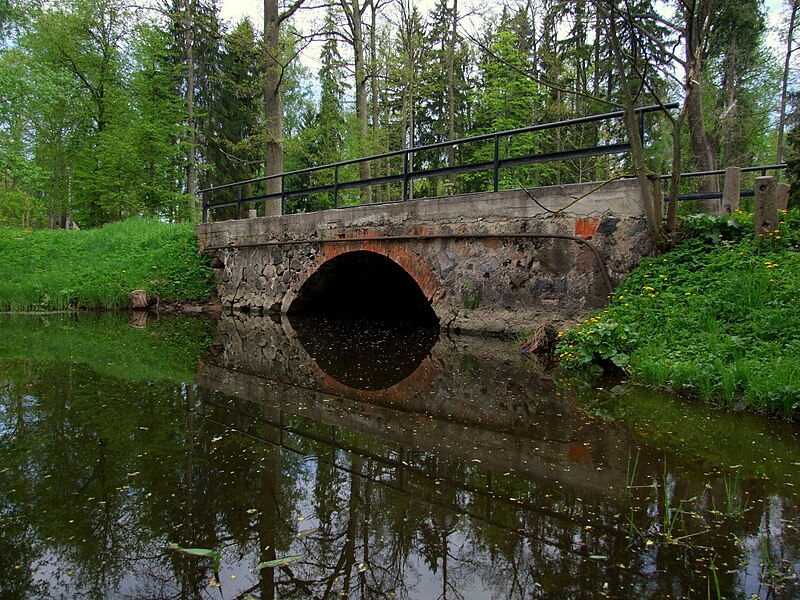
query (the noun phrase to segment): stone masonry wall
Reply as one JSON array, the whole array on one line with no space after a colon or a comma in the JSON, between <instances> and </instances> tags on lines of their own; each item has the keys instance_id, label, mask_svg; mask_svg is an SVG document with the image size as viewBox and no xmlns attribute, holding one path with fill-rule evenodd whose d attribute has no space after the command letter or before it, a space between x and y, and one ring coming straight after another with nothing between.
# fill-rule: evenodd
<instances>
[{"instance_id":1,"label":"stone masonry wall","mask_svg":"<svg viewBox=\"0 0 800 600\"><path fill-rule=\"evenodd\" d=\"M286 312L305 281L325 262L345 252L364 250L384 255L403 267L417 282L445 328L495 333L514 333L543 322L564 323L582 318L589 310L602 306L610 292L597 259L590 247L573 240L508 237L503 235L551 234L575 236L591 242L604 258L606 268L614 285L653 248L638 199L636 182L612 182L577 202L573 201L598 185L588 184L535 189L533 199L522 191L477 194L303 214L201 224L196 228L201 247L216 258L213 264L218 268L218 292L224 305L239 310Z\"/></svg>"}]
</instances>

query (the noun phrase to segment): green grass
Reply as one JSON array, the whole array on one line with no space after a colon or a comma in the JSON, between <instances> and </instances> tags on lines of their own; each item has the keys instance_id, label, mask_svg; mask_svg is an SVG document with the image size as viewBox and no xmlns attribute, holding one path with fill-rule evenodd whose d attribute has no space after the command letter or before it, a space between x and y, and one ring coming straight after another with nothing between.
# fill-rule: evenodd
<instances>
[{"instance_id":1,"label":"green grass","mask_svg":"<svg viewBox=\"0 0 800 600\"><path fill-rule=\"evenodd\" d=\"M614 364L624 368L635 382L686 393L728 406L743 404L753 410L790 416L800 412L800 312L797 308L800 297L800 254L797 250L800 215L796 210L783 217L782 229L763 239L754 239L746 216L729 219L705 218L689 225L695 236L661 257L646 259L615 291L608 308L563 333L557 351L565 368L582 368L597 364Z\"/></svg>"},{"instance_id":2,"label":"green grass","mask_svg":"<svg viewBox=\"0 0 800 600\"><path fill-rule=\"evenodd\" d=\"M168 224L155 220L131 219L96 229L81 231L24 230L0 228L0 307L1 311L45 311L99 308L119 308L129 306L128 293L136 289L145 289L152 296L170 300L199 301L207 299L212 293L212 273L198 253L192 224Z\"/></svg>"}]
</instances>

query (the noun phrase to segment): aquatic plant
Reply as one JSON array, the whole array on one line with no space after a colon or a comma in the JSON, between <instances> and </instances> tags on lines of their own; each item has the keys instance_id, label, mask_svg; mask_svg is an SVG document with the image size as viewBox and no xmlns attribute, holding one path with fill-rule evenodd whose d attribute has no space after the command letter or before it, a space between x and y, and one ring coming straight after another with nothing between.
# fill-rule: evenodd
<instances>
[{"instance_id":1,"label":"aquatic plant","mask_svg":"<svg viewBox=\"0 0 800 600\"><path fill-rule=\"evenodd\" d=\"M208 558L212 559L212 577L209 583L215 587L220 587L220 574L222 559L222 548L209 549L203 548L192 548L182 547L175 543L169 543L168 548L179 553L189 556L196 557ZM291 555L259 563L255 568L256 571L267 568L283 567L303 559L305 555Z\"/></svg>"},{"instance_id":2,"label":"aquatic plant","mask_svg":"<svg viewBox=\"0 0 800 600\"><path fill-rule=\"evenodd\" d=\"M726 475L723 476L723 481L726 500L726 515L733 517L740 517L747 510L748 500L746 495L742 499L741 488L741 474L738 468L734 475L730 478Z\"/></svg>"}]
</instances>

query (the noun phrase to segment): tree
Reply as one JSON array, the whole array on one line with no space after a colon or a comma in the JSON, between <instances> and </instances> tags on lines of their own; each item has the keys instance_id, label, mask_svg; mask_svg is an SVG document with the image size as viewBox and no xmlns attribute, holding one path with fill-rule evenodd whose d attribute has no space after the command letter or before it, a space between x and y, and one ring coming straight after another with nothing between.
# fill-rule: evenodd
<instances>
[{"instance_id":1,"label":"tree","mask_svg":"<svg viewBox=\"0 0 800 600\"><path fill-rule=\"evenodd\" d=\"M209 166L213 171L214 181L227 182L247 180L255 177L260 171L263 160L260 114L263 86L262 56L260 50L260 42L249 19L244 19L237 24L232 31L223 35L218 71L213 74L212 87L217 90L211 98L207 117L209 130L205 140L207 147ZM244 196L250 196L250 189L242 191Z\"/></svg>"},{"instance_id":2,"label":"tree","mask_svg":"<svg viewBox=\"0 0 800 600\"><path fill-rule=\"evenodd\" d=\"M281 94L284 82L284 73L292 57L286 57L281 38L281 27L303 4L306 0L295 0L282 10L278 0L264 0L263 50L264 54L264 89L263 98L264 104L265 142L266 150L265 175L270 176L280 175L283 171L283 111ZM267 202L266 215L277 215L281 213L281 198L273 198ZM281 177L275 177L267 182L266 194L281 194Z\"/></svg>"},{"instance_id":3,"label":"tree","mask_svg":"<svg viewBox=\"0 0 800 600\"><path fill-rule=\"evenodd\" d=\"M449 7L446 0L439 0L430 13L424 41L426 59L420 74L420 109L418 118L419 142L423 144L432 144L464 137L469 125L468 119L470 112L467 93L468 89L467 76L469 53L458 31L459 16L457 0ZM451 146L441 153L430 153L429 159L431 168L456 165L455 149Z\"/></svg>"},{"instance_id":4,"label":"tree","mask_svg":"<svg viewBox=\"0 0 800 600\"><path fill-rule=\"evenodd\" d=\"M207 182L202 163L211 138L209 116L214 97L217 92L220 54L221 27L219 21L219 9L215 2L206 3L202 0L167 0L171 3L165 8L173 38L173 50L175 59L182 67L180 89L183 93L186 129L182 143L186 155L185 172L185 188L189 212L193 221L198 220L197 189L198 182L205 187Z\"/></svg>"},{"instance_id":5,"label":"tree","mask_svg":"<svg viewBox=\"0 0 800 600\"><path fill-rule=\"evenodd\" d=\"M345 16L348 30L344 37L351 46L353 51L354 69L354 83L356 115L361 148L368 148L367 144L369 125L369 115L367 109L367 91L366 50L363 17L370 2L359 3L359 0L340 0L340 5ZM362 180L370 179L370 163L362 160L359 164L359 175ZM362 194L367 202L371 201L372 195L370 187L362 188Z\"/></svg>"},{"instance_id":6,"label":"tree","mask_svg":"<svg viewBox=\"0 0 800 600\"><path fill-rule=\"evenodd\" d=\"M57 94L47 101L61 106L65 97L69 98L74 107L64 141L70 149L69 173L54 173L55 177L65 177L66 181L75 183L69 189L69 208L84 225L95 226L119 217L122 201L117 203L116 184L109 190L96 177L105 168L101 158L95 151L98 146L113 142L107 130L116 110L125 110L125 102L120 87L123 77L124 58L120 50L123 41L128 34L125 10L114 0L77 0L74 4L42 12L36 18L33 32L24 38L23 45L29 48L32 60L39 62L52 73L51 80L59 80L64 87L60 90L50 89L42 91ZM53 216L63 225L68 215L65 211ZM59 110L59 106L51 105L51 110ZM51 113L51 117L58 119L58 115Z\"/></svg>"},{"instance_id":7,"label":"tree","mask_svg":"<svg viewBox=\"0 0 800 600\"><path fill-rule=\"evenodd\" d=\"M345 63L338 50L337 26L334 13L330 8L326 15L324 30L325 39L320 54L321 65L318 75L320 90L319 106L299 134L298 143L294 145L293 167L299 169L321 166L341 161L345 150L346 118L343 104L346 88ZM317 210L334 207L334 193L328 193L311 198L302 198L293 202L292 210ZM334 173L332 169L325 169L306 176L294 176L292 184L298 183L307 187L334 184Z\"/></svg>"},{"instance_id":8,"label":"tree","mask_svg":"<svg viewBox=\"0 0 800 600\"><path fill-rule=\"evenodd\" d=\"M425 27L420 14L412 2L404 1L396 5L397 9L392 22L395 33L388 46L391 53L387 67L387 100L390 105L392 121L389 125L397 147L407 149L419 144L418 132L417 128L419 116L423 109L421 105L420 73L427 59L425 40ZM410 153L408 157L408 170L413 171L419 158ZM413 186L407 190L412 198L414 192Z\"/></svg>"},{"instance_id":9,"label":"tree","mask_svg":"<svg viewBox=\"0 0 800 600\"><path fill-rule=\"evenodd\" d=\"M343 101L346 88L345 84L344 61L339 53L335 29L336 25L331 11L329 11L326 20L326 39L320 54L322 65L319 71L319 81L321 86L319 109L312 127L315 132L315 142L312 153L314 165L322 165L337 162L342 159L342 149L345 120Z\"/></svg>"},{"instance_id":10,"label":"tree","mask_svg":"<svg viewBox=\"0 0 800 600\"><path fill-rule=\"evenodd\" d=\"M648 229L654 241L659 242L664 239L663 222L663 200L661 192L660 177L649 168L636 112L640 92L646 89L654 90L654 84L647 81L648 71L655 71L669 60L669 56L662 53L664 45L659 36L660 30L651 30L646 36L647 30L643 30L630 5L626 5L625 12L619 12L613 3L602 0L597 5L598 12L604 20L608 40L618 75L620 97L624 113L624 123L631 149L631 156L642 199L642 205L647 221ZM636 7L636 14L652 14L652 8L647 1Z\"/></svg>"},{"instance_id":11,"label":"tree","mask_svg":"<svg viewBox=\"0 0 800 600\"><path fill-rule=\"evenodd\" d=\"M139 196L142 214L157 216L173 221L191 220L195 197L185 197L178 183L182 181L186 153L182 144L175 141L186 139L185 106L179 93L181 66L176 64L170 51L170 35L164 29L145 22L137 28L133 49L134 66L129 86L133 108L131 121L127 125L127 157L136 159L137 170L130 184Z\"/></svg>"},{"instance_id":12,"label":"tree","mask_svg":"<svg viewBox=\"0 0 800 600\"><path fill-rule=\"evenodd\" d=\"M788 97L788 90L789 74L792 57L794 50L794 38L800 4L797 0L791 0L790 5L790 15L786 35L786 48L781 83L780 113L778 127L778 136L776 154L776 163L780 164L784 158L783 143L784 132L786 125L786 109Z\"/></svg>"}]
</instances>

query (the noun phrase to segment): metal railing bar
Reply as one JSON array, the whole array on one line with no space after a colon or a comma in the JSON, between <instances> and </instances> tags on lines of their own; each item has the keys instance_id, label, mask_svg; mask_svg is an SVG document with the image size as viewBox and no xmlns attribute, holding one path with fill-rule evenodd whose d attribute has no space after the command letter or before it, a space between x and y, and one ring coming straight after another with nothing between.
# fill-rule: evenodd
<instances>
[{"instance_id":1,"label":"metal railing bar","mask_svg":"<svg viewBox=\"0 0 800 600\"><path fill-rule=\"evenodd\" d=\"M518 157L502 159L499 162L499 167L501 168L547 162L552 162L612 154L624 153L630 150L630 144L625 143L566 151L549 153L526 157Z\"/></svg>"},{"instance_id":2,"label":"metal railing bar","mask_svg":"<svg viewBox=\"0 0 800 600\"><path fill-rule=\"evenodd\" d=\"M782 164L777 164L760 166L746 167L741 168L741 172L755 172L773 170L781 170L787 168L788 164L784 163ZM717 170L705 171L681 173L681 177L698 177L718 175L724 175L726 171L723 169ZM662 180L671 178L671 174L661 175Z\"/></svg>"},{"instance_id":3,"label":"metal railing bar","mask_svg":"<svg viewBox=\"0 0 800 600\"><path fill-rule=\"evenodd\" d=\"M700 192L696 193L678 194L678 201L689 201L713 199L719 199L723 198L723 192ZM741 190L739 196L742 197L754 197L755 194L754 190Z\"/></svg>"}]
</instances>

